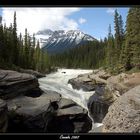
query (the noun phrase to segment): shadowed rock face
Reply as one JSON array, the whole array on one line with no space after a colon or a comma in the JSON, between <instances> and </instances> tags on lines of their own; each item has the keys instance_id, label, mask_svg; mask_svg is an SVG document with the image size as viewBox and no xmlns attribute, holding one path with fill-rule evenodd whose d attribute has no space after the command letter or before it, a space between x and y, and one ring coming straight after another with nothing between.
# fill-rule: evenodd
<instances>
[{"instance_id":1,"label":"shadowed rock face","mask_svg":"<svg viewBox=\"0 0 140 140\"><path fill-rule=\"evenodd\" d=\"M88 105L89 112L95 123L101 123L106 114L107 114L109 106L114 102L114 99L113 94L108 91L107 90L105 87L101 87L98 89L96 89L94 94L89 98Z\"/></svg>"},{"instance_id":2,"label":"shadowed rock face","mask_svg":"<svg viewBox=\"0 0 140 140\"><path fill-rule=\"evenodd\" d=\"M37 78L31 74L21 73L15 71L7 70L0 70L0 98L2 98L6 100L7 104L4 102L0 100L0 132L27 133L32 132L36 133L39 132L43 133L52 132L54 133L59 132L69 132L74 133L83 132L87 132L91 129L92 125L92 121L90 119L86 110L79 106L74 102L71 100L65 99L61 97L61 95L55 92L46 90L42 91L40 90ZM9 123L7 124L7 119ZM8 105L8 110L7 108Z\"/></svg>"},{"instance_id":3,"label":"shadowed rock face","mask_svg":"<svg viewBox=\"0 0 140 140\"><path fill-rule=\"evenodd\" d=\"M79 89L81 89L85 91L94 91L96 87L94 86L93 85L92 81L85 81L87 82L83 81L85 82L81 81L76 81L75 77L74 79L71 79L67 82L72 85L73 89L81 90Z\"/></svg>"},{"instance_id":4,"label":"shadowed rock face","mask_svg":"<svg viewBox=\"0 0 140 140\"><path fill-rule=\"evenodd\" d=\"M66 99L62 98L59 103L58 102L59 107L56 113L56 115L54 115L53 119L49 122L48 127L48 132L57 133L85 133L91 130L92 124L92 122L88 116L88 112L86 110L79 106L71 100Z\"/></svg>"},{"instance_id":5,"label":"shadowed rock face","mask_svg":"<svg viewBox=\"0 0 140 140\"><path fill-rule=\"evenodd\" d=\"M56 118L56 115L48 125L48 132L51 133L88 133L89 130L91 130L92 126L91 120L88 118L86 114L81 114L77 115L67 115L57 116Z\"/></svg>"},{"instance_id":6,"label":"shadowed rock face","mask_svg":"<svg viewBox=\"0 0 140 140\"><path fill-rule=\"evenodd\" d=\"M104 126L103 127L103 131L106 132L117 132L121 133L125 132L132 133L140 133L140 86L138 86L134 88L125 93L116 100L109 108L108 112L103 121Z\"/></svg>"},{"instance_id":7,"label":"shadowed rock face","mask_svg":"<svg viewBox=\"0 0 140 140\"><path fill-rule=\"evenodd\" d=\"M9 119L10 117L9 123L8 132L39 132L46 133L44 132L52 133L61 132L59 133L66 132L72 133L75 132L87 132L91 129L92 125L92 123L88 115L86 110L79 106L71 100L66 99L62 98L59 94L51 91L45 91L45 93L40 96L35 98L24 96L17 97L8 101Z\"/></svg>"},{"instance_id":8,"label":"shadowed rock face","mask_svg":"<svg viewBox=\"0 0 140 140\"><path fill-rule=\"evenodd\" d=\"M52 118L55 113L56 108L54 107L54 103L59 101L61 96L59 94L51 92L51 94L46 94L48 93L43 94L40 96L35 98L24 96L17 97L13 99L11 99L7 101L9 113L9 127L8 131L11 132L23 132L21 133L28 132L46 132L47 130L47 125L48 123Z\"/></svg>"},{"instance_id":9,"label":"shadowed rock face","mask_svg":"<svg viewBox=\"0 0 140 140\"><path fill-rule=\"evenodd\" d=\"M103 119L108 111L108 109L110 105L114 100L112 93L108 92L106 89L107 82L106 79L107 79L111 76L109 74L103 71L93 71L93 73L86 74L80 75L76 78L70 79L69 82L73 87L74 88L79 89L83 89L84 91L95 91L94 95L91 96L88 101L88 107L90 115L96 123L101 123ZM86 92L84 93L87 94Z\"/></svg>"},{"instance_id":10,"label":"shadowed rock face","mask_svg":"<svg viewBox=\"0 0 140 140\"><path fill-rule=\"evenodd\" d=\"M8 109L7 111L7 106L6 102L0 99L0 133L3 133L7 131L8 123L8 119L7 115Z\"/></svg>"},{"instance_id":11,"label":"shadowed rock face","mask_svg":"<svg viewBox=\"0 0 140 140\"><path fill-rule=\"evenodd\" d=\"M32 92L34 92L34 94L35 94L39 86L37 78L32 75L23 73L15 72L17 71L5 70L0 70L0 98L5 99L13 98L17 96Z\"/></svg>"}]
</instances>

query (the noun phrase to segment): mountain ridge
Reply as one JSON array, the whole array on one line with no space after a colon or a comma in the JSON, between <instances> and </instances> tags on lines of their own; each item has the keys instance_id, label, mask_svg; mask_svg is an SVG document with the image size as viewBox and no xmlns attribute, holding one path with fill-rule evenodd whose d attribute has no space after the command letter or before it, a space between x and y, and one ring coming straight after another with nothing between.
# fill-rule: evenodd
<instances>
[{"instance_id":1,"label":"mountain ridge","mask_svg":"<svg viewBox=\"0 0 140 140\"><path fill-rule=\"evenodd\" d=\"M37 39L40 39L40 43L42 47L42 50L45 51L46 51L51 54L64 52L65 51L69 49L74 48L74 47L82 45L87 43L87 42L96 40L98 39L96 39L90 35L86 34L83 32L79 30L69 30L67 31L63 30L59 30L53 31L49 29L45 29L47 30L40 31L39 30L36 34Z\"/></svg>"}]
</instances>

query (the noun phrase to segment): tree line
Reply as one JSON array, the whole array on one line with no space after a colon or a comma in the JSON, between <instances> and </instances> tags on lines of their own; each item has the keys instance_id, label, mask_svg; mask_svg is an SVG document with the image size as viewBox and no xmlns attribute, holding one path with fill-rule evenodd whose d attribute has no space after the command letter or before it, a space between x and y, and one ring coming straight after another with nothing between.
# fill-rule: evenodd
<instances>
[{"instance_id":1,"label":"tree line","mask_svg":"<svg viewBox=\"0 0 140 140\"><path fill-rule=\"evenodd\" d=\"M3 25L0 21L0 67L3 68L14 69L18 68L31 69L36 70L41 72L45 72L48 67L48 57L47 52L43 52L40 47L39 40L36 40L35 38L35 34L32 35L32 36L28 33L27 29L25 29L25 33L23 36L20 32L20 35L17 35L17 30L16 15L16 11L14 14L14 19L13 24L11 23L12 24L8 27L7 28L5 24Z\"/></svg>"},{"instance_id":2,"label":"tree line","mask_svg":"<svg viewBox=\"0 0 140 140\"><path fill-rule=\"evenodd\" d=\"M111 29L111 25L109 25L108 32L108 36L103 39L104 40L90 42L85 45L79 47L75 47L75 48L61 54L50 55L50 61L52 65L57 66L71 68L93 68L93 69L97 68L102 67L109 71L114 73L118 73L135 69L136 70L140 70L140 8L138 7L130 7L128 13L126 23L126 27L124 30L124 24L122 18L122 16L117 12L119 11L115 10L114 17L114 29L115 33L113 36Z\"/></svg>"},{"instance_id":3,"label":"tree line","mask_svg":"<svg viewBox=\"0 0 140 140\"><path fill-rule=\"evenodd\" d=\"M75 49L70 49L61 54L61 53L53 55L49 55L51 65L60 67L73 68L82 68L86 69L91 68L98 68L104 64L104 58L103 60L105 53L105 49L104 51L103 46L106 44L102 41L103 42L96 41L92 41L94 42L88 42L90 43L77 47L73 48Z\"/></svg>"},{"instance_id":4,"label":"tree line","mask_svg":"<svg viewBox=\"0 0 140 140\"><path fill-rule=\"evenodd\" d=\"M60 54L51 55L46 52L43 52L38 41L35 38L35 33L31 36L25 28L25 33L23 36L22 34L18 35L17 34L16 11L14 14L14 18L13 23L8 27L7 27L1 23L2 19L0 16L0 68L6 68L10 69L17 68L31 69L36 70L42 72L46 72L51 66L55 67L78 68L90 68L94 69L102 67L107 70L114 73L119 73L124 71L135 70L140 70L140 7L130 7L128 13L126 23L126 27L124 30L124 24L121 16L116 9L114 16L114 28L115 34L113 35L111 30L111 25L109 25L108 30L108 36L103 39L99 41L93 41Z\"/></svg>"}]
</instances>

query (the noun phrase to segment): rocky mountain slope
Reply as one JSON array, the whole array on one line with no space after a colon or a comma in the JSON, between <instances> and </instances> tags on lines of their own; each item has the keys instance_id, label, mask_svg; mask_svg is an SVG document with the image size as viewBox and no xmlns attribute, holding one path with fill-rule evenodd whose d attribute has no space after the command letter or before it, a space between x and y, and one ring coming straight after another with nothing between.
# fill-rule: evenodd
<instances>
[{"instance_id":1,"label":"rocky mountain slope","mask_svg":"<svg viewBox=\"0 0 140 140\"><path fill-rule=\"evenodd\" d=\"M56 53L64 52L64 51L74 47L80 45L87 43L87 42L96 40L96 39L89 35L84 33L79 30L72 30L66 31L62 30L52 31L48 29L46 30L37 32L36 37L38 39L39 39L43 50L48 52L49 53L53 54Z\"/></svg>"}]
</instances>

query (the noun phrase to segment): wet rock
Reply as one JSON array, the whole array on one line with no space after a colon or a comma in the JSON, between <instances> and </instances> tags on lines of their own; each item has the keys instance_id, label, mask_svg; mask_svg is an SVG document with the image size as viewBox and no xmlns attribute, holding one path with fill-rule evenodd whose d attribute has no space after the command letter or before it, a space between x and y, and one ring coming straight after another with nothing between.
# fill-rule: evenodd
<instances>
[{"instance_id":1,"label":"wet rock","mask_svg":"<svg viewBox=\"0 0 140 140\"><path fill-rule=\"evenodd\" d=\"M61 72L65 74L67 72Z\"/></svg>"},{"instance_id":2,"label":"wet rock","mask_svg":"<svg viewBox=\"0 0 140 140\"><path fill-rule=\"evenodd\" d=\"M115 98L115 97L112 92L112 90L110 90L107 88L107 84L108 84L106 79L108 79L111 75L106 72L102 70L94 70L93 73L86 74L80 75L76 78L72 79L69 80L69 82L73 87L74 88L79 89L81 88L86 91L95 91L95 95L94 93L89 99L88 103L88 107L90 115L93 119L95 123L101 123L106 114L107 114L109 106L114 102Z\"/></svg>"},{"instance_id":3,"label":"wet rock","mask_svg":"<svg viewBox=\"0 0 140 140\"><path fill-rule=\"evenodd\" d=\"M86 74L80 75L76 78L71 79L67 82L70 84L71 84L74 89L79 89L77 90L82 89L85 91L92 91L97 90L95 89L99 87L107 84L107 81L99 77L100 76L104 76L103 75L104 74L100 73L98 73L98 75L94 73L88 73L90 74ZM102 74L102 75L99 75L101 74Z\"/></svg>"},{"instance_id":4,"label":"wet rock","mask_svg":"<svg viewBox=\"0 0 140 140\"><path fill-rule=\"evenodd\" d=\"M113 103L115 99L112 93L111 92L107 92L109 91L104 87L100 87L99 89L96 89L95 93L89 98L88 105L89 112L95 123L101 123L108 111L109 106Z\"/></svg>"},{"instance_id":5,"label":"wet rock","mask_svg":"<svg viewBox=\"0 0 140 140\"><path fill-rule=\"evenodd\" d=\"M58 105L59 105L59 109L63 109L68 108L74 106L76 106L76 103L69 99L62 98L59 102Z\"/></svg>"},{"instance_id":6,"label":"wet rock","mask_svg":"<svg viewBox=\"0 0 140 140\"><path fill-rule=\"evenodd\" d=\"M90 80L92 79L89 79L85 78L87 79L83 78L78 78L80 77L72 79L71 79L67 82L70 84L71 84L74 89L79 89L77 90L81 89L85 91L94 91L97 86L98 86L95 82L95 81Z\"/></svg>"}]
</instances>

